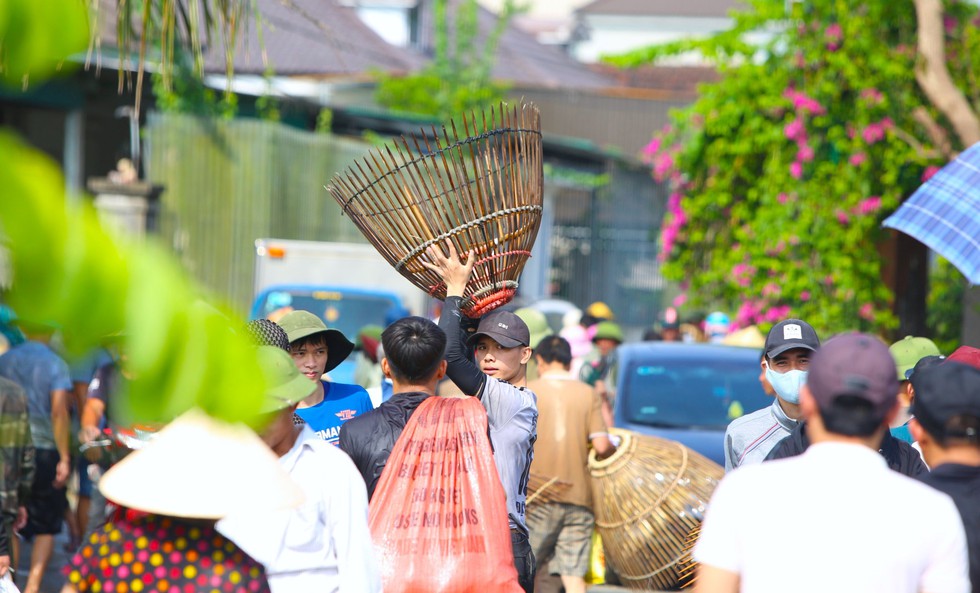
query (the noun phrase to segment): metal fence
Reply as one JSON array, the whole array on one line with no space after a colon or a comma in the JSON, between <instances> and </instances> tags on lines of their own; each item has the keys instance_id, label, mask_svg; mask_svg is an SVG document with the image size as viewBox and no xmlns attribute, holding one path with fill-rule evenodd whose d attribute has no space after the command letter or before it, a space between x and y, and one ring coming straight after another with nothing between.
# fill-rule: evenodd
<instances>
[{"instance_id":1,"label":"metal fence","mask_svg":"<svg viewBox=\"0 0 980 593\"><path fill-rule=\"evenodd\" d=\"M555 222L551 235L552 292L554 297L568 300L583 308L597 300L605 301L615 313L619 322L636 333L652 325L660 310L664 283L657 258L657 239L664 211L665 197L663 188L652 181L648 169L611 163L605 172L611 176L608 184L598 188L567 186L560 189L554 200Z\"/></svg>"},{"instance_id":2,"label":"metal fence","mask_svg":"<svg viewBox=\"0 0 980 593\"><path fill-rule=\"evenodd\" d=\"M159 231L191 273L206 287L244 312L252 297L254 269L254 239L262 237L330 241L367 242L324 188L335 172L342 170L371 149L368 143L329 134L315 134L264 121L245 119L218 121L168 114L153 114L144 132L148 180L164 185L158 220ZM638 328L649 326L657 315L663 284L656 259L656 241L665 202L662 190L651 181L648 170L611 161L592 166L591 174L608 174L608 183L595 189L556 180L546 182L547 211L539 241L550 248L545 256L532 258L521 282L536 295L568 299L581 307L600 299L610 304L624 326ZM583 168L553 155L549 160L569 169Z\"/></svg>"},{"instance_id":3,"label":"metal fence","mask_svg":"<svg viewBox=\"0 0 980 593\"><path fill-rule=\"evenodd\" d=\"M201 284L244 311L252 297L254 268L254 240L261 237L356 242L367 242L324 188L335 172L343 169L371 148L368 143L327 134L316 134L265 121L246 119L219 121L169 114L153 114L145 130L146 161L149 180L164 185L159 218L160 233Z\"/></svg>"}]
</instances>

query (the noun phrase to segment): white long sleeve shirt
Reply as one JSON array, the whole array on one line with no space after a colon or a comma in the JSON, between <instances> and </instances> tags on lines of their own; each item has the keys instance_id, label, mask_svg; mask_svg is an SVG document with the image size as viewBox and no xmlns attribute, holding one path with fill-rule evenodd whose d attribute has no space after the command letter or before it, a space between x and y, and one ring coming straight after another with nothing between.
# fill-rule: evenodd
<instances>
[{"instance_id":1,"label":"white long sleeve shirt","mask_svg":"<svg viewBox=\"0 0 980 593\"><path fill-rule=\"evenodd\" d=\"M304 504L296 509L245 517L241 516L225 518L218 522L217 529L265 567L272 593L380 593L382 588L367 522L368 504L364 482L350 458L338 448L318 438L308 426L304 426L293 447L280 460L281 465L301 487L306 497Z\"/></svg>"}]
</instances>

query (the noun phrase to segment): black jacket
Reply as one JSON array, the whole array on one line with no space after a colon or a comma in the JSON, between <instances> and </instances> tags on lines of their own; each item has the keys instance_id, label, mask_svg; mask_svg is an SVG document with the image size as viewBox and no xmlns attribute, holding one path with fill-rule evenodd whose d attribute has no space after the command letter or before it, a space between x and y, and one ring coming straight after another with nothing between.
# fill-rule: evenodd
<instances>
[{"instance_id":1,"label":"black jacket","mask_svg":"<svg viewBox=\"0 0 980 593\"><path fill-rule=\"evenodd\" d=\"M395 443L402 432L409 418L424 400L432 396L420 392L396 393L376 409L353 418L342 425L339 435L339 447L350 456L365 481L369 499L373 496L375 488Z\"/></svg>"},{"instance_id":2,"label":"black jacket","mask_svg":"<svg viewBox=\"0 0 980 593\"><path fill-rule=\"evenodd\" d=\"M958 509L965 527L969 557L970 575L973 591L980 591L980 467L948 463L935 466L930 473L921 475L918 479L932 487L947 494L952 498Z\"/></svg>"},{"instance_id":3,"label":"black jacket","mask_svg":"<svg viewBox=\"0 0 980 593\"><path fill-rule=\"evenodd\" d=\"M891 469L907 476L917 476L929 471L923 462L919 453L908 443L894 437L886 429L879 451ZM806 422L800 422L790 435L779 441L766 458L766 460L780 459L799 455L807 449L810 443L805 431Z\"/></svg>"}]
</instances>

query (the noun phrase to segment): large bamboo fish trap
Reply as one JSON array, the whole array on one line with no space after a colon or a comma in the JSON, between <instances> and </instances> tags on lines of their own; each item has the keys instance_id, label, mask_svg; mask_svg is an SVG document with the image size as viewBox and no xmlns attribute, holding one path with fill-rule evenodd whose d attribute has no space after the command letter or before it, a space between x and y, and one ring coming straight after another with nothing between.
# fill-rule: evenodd
<instances>
[{"instance_id":1,"label":"large bamboo fish trap","mask_svg":"<svg viewBox=\"0 0 980 593\"><path fill-rule=\"evenodd\" d=\"M461 308L466 315L476 318L512 299L517 289L519 276L529 256L539 228L542 213L543 169L539 111L532 105L522 104L509 107L501 105L479 115L462 116L460 127L455 120L427 135L424 130L408 139L404 137L370 153L333 179L329 191L365 236L400 274L434 297L444 299L447 290L439 275L423 266L427 249L451 241L462 256L473 249L477 259Z\"/></svg>"},{"instance_id":2,"label":"large bamboo fish trap","mask_svg":"<svg viewBox=\"0 0 980 593\"><path fill-rule=\"evenodd\" d=\"M724 473L720 466L676 442L642 435L619 429L611 429L612 433L621 437L622 442L613 456L600 461L590 454L589 465L592 478L596 526L602 539L607 561L628 588L661 590L677 587L685 578L683 562L690 547L688 540L692 531L699 526L711 495Z\"/></svg>"}]
</instances>

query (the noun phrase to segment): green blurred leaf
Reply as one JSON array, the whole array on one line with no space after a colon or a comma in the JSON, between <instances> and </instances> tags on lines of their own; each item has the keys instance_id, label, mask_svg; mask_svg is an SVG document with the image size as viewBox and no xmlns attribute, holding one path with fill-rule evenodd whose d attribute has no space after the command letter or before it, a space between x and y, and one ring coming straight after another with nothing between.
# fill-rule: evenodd
<instances>
[{"instance_id":1,"label":"green blurred leaf","mask_svg":"<svg viewBox=\"0 0 980 593\"><path fill-rule=\"evenodd\" d=\"M0 5L0 82L19 87L23 85L25 76L38 80L43 80L55 72L69 55L86 50L89 37L86 3L80 0L4 0Z\"/></svg>"}]
</instances>

